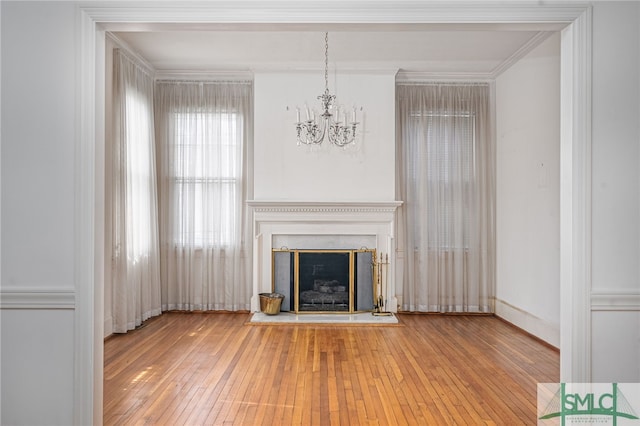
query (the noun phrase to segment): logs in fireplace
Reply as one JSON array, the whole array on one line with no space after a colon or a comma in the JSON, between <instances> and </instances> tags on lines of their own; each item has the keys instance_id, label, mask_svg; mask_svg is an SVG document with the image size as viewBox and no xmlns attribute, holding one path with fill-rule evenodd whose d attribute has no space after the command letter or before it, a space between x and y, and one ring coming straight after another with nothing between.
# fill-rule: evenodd
<instances>
[{"instance_id":1,"label":"logs in fireplace","mask_svg":"<svg viewBox=\"0 0 640 426\"><path fill-rule=\"evenodd\" d=\"M273 251L274 291L286 295L281 310L299 313L309 312L348 313L373 310L374 302L374 270L372 266L375 259L375 250L366 249L328 250L299 250L279 249Z\"/></svg>"}]
</instances>

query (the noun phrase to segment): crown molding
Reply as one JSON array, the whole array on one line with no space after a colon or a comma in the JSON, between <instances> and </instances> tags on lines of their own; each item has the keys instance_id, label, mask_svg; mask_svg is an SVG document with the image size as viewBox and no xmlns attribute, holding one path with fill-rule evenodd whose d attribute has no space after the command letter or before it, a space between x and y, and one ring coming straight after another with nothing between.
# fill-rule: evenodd
<instances>
[{"instance_id":1,"label":"crown molding","mask_svg":"<svg viewBox=\"0 0 640 426\"><path fill-rule=\"evenodd\" d=\"M289 72L299 74L318 74L324 72L324 69L316 66L297 66L283 67L282 64L274 64L254 67L249 70L219 70L205 71L183 70L164 70L155 72L154 77L156 81L163 80L182 80L205 81L253 81L256 74L265 74L276 73L280 74ZM332 70L332 75L347 75L351 74L360 75L388 75L392 76L396 75L398 71L397 67L381 66L355 67L357 66L341 66L339 70Z\"/></svg>"},{"instance_id":2,"label":"crown molding","mask_svg":"<svg viewBox=\"0 0 640 426\"><path fill-rule=\"evenodd\" d=\"M156 81L163 80L175 80L198 81L233 81L242 82L253 81L254 73L248 70L225 70L203 71L177 70L164 70L162 71L156 71L154 76Z\"/></svg>"},{"instance_id":3,"label":"crown molding","mask_svg":"<svg viewBox=\"0 0 640 426\"><path fill-rule=\"evenodd\" d=\"M552 32L540 31L534 35L531 39L524 44L508 58L495 68L491 74L493 79L497 78L500 75L512 66L547 39L554 33Z\"/></svg>"},{"instance_id":4,"label":"crown molding","mask_svg":"<svg viewBox=\"0 0 640 426\"><path fill-rule=\"evenodd\" d=\"M422 82L491 82L495 79L492 73L450 72L445 73L439 72L417 71L411 71L399 70L396 76L396 83L406 83L408 84Z\"/></svg>"},{"instance_id":5,"label":"crown molding","mask_svg":"<svg viewBox=\"0 0 640 426\"><path fill-rule=\"evenodd\" d=\"M119 48L121 49L134 59L139 62L139 64L146 68L149 73L153 76L155 75L156 71L152 64L150 63L126 42L121 39L112 33L106 33L105 37L113 42L115 48Z\"/></svg>"},{"instance_id":6,"label":"crown molding","mask_svg":"<svg viewBox=\"0 0 640 426\"><path fill-rule=\"evenodd\" d=\"M423 71L412 71L400 70L397 74L396 79L396 83L428 82L428 81L447 82L491 82L551 36L553 31L538 31L535 35L508 58L490 72L482 73L458 72L460 73L452 72L443 73Z\"/></svg>"},{"instance_id":7,"label":"crown molding","mask_svg":"<svg viewBox=\"0 0 640 426\"><path fill-rule=\"evenodd\" d=\"M382 63L378 64L373 63L369 63L362 65L351 63L342 63L338 66L330 66L329 70L330 76L341 75L395 75L399 72L397 67ZM285 73L289 72L299 74L319 74L324 73L324 68L316 64L300 64L284 66L280 63L276 64L263 64L252 68L253 74Z\"/></svg>"}]
</instances>

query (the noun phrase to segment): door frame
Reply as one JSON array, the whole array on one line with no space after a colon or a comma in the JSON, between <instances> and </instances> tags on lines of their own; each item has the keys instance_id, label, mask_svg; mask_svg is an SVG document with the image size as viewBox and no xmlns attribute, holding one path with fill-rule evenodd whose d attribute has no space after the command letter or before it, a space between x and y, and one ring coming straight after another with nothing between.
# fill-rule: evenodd
<instances>
[{"instance_id":1,"label":"door frame","mask_svg":"<svg viewBox=\"0 0 640 426\"><path fill-rule=\"evenodd\" d=\"M74 423L102 425L103 395L104 238L105 72L105 33L110 30L137 28L141 30L160 23L182 24L186 30L195 22L200 26L210 24L236 25L293 24L299 23L337 26L351 24L374 26L380 24L486 24L510 26L526 25L528 29L562 26L561 57L560 249L560 380L564 382L591 382L591 328L590 305L591 277L591 52L592 14L590 6L571 4L538 5L511 3L475 2L462 4L434 2L356 1L327 2L327 8L319 9L317 5L287 0L275 3L238 0L234 2L217 1L186 3L175 0L158 5L145 2L83 4L77 7L77 77L75 164L75 238Z\"/></svg>"}]
</instances>

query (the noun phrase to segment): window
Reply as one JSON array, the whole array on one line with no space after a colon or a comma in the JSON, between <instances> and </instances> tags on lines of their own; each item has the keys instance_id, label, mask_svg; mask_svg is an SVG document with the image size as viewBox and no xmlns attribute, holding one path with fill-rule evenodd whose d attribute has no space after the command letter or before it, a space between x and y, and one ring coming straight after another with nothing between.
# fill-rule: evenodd
<instances>
[{"instance_id":1,"label":"window","mask_svg":"<svg viewBox=\"0 0 640 426\"><path fill-rule=\"evenodd\" d=\"M126 168L126 201L127 233L127 256L135 263L140 257L148 255L151 249L152 235L152 227L150 221L150 216L157 206L153 203L155 191L152 162L153 154L152 146L153 142L151 113L148 99L133 86L127 86L125 93L125 148L126 161L120 166Z\"/></svg>"},{"instance_id":2,"label":"window","mask_svg":"<svg viewBox=\"0 0 640 426\"><path fill-rule=\"evenodd\" d=\"M468 212L470 198L464 194L470 194L475 178L475 115L470 113L427 112L422 114L418 113L413 114L417 134L422 134L420 155L413 158L414 163L412 167L414 171L415 188L423 188L428 194L428 208L424 213L423 232L417 233L416 244L421 245L421 239L426 237L427 247L443 249L469 248L470 216ZM418 183L419 178L426 182L426 187Z\"/></svg>"},{"instance_id":3,"label":"window","mask_svg":"<svg viewBox=\"0 0 640 426\"><path fill-rule=\"evenodd\" d=\"M210 247L224 247L232 245L241 215L236 211L237 199L242 194L241 161L242 127L240 114L233 112L206 112L173 113L175 135L173 159L173 183L175 187L177 225L174 229L176 244L183 246Z\"/></svg>"},{"instance_id":4,"label":"window","mask_svg":"<svg viewBox=\"0 0 640 426\"><path fill-rule=\"evenodd\" d=\"M470 312L492 312L495 254L495 145L491 104L491 86L483 83L419 83L396 86L398 193L405 203L400 210L402 222L399 228L399 239L406 250L406 272L403 277L405 300L403 308L409 311Z\"/></svg>"}]
</instances>

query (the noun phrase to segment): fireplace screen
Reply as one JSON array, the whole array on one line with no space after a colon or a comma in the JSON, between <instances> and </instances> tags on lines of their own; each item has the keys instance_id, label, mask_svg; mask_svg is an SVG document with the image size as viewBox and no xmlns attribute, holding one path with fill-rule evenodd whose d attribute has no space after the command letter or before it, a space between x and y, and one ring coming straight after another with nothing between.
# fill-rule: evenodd
<instances>
[{"instance_id":1,"label":"fireplace screen","mask_svg":"<svg viewBox=\"0 0 640 426\"><path fill-rule=\"evenodd\" d=\"M367 249L355 250L273 250L273 291L286 295L280 310L299 312L324 312L347 313L372 310L374 301L373 290L374 279L372 266L375 258L375 251Z\"/></svg>"}]
</instances>

